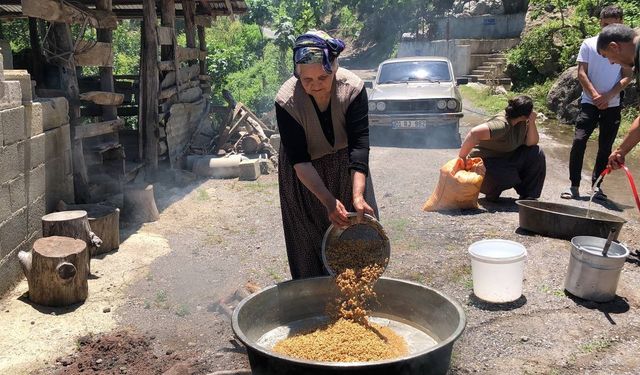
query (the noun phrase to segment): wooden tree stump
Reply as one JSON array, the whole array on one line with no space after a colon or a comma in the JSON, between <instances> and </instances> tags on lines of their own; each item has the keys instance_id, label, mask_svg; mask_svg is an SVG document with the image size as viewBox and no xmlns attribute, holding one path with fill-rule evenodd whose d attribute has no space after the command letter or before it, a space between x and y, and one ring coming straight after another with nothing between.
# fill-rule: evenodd
<instances>
[{"instance_id":1,"label":"wooden tree stump","mask_svg":"<svg viewBox=\"0 0 640 375\"><path fill-rule=\"evenodd\" d=\"M89 204L71 205L67 204L63 201L60 201L57 206L58 211L81 210L87 211L90 228L102 241L102 245L92 252L92 256L109 252L119 248L120 243L119 228L119 220L120 212L119 208L98 204Z\"/></svg>"},{"instance_id":2,"label":"wooden tree stump","mask_svg":"<svg viewBox=\"0 0 640 375\"><path fill-rule=\"evenodd\" d=\"M154 196L153 185L125 185L123 192L123 214L128 222L133 222L140 223L157 221L159 218L159 213L156 205Z\"/></svg>"},{"instance_id":3,"label":"wooden tree stump","mask_svg":"<svg viewBox=\"0 0 640 375\"><path fill-rule=\"evenodd\" d=\"M87 211L81 210L75 210L73 211L55 212L42 217L43 237L58 236L63 236L78 239L85 241L89 249L90 255L95 253L102 243L102 241L91 229L89 224Z\"/></svg>"},{"instance_id":4,"label":"wooden tree stump","mask_svg":"<svg viewBox=\"0 0 640 375\"><path fill-rule=\"evenodd\" d=\"M90 256L87 245L83 240L60 236L50 236L52 237L41 238L35 241L31 252L20 251L18 257L24 273L28 281L29 293L29 299L34 303L41 305L58 307L67 306L86 300L88 293L89 260Z\"/></svg>"}]
</instances>

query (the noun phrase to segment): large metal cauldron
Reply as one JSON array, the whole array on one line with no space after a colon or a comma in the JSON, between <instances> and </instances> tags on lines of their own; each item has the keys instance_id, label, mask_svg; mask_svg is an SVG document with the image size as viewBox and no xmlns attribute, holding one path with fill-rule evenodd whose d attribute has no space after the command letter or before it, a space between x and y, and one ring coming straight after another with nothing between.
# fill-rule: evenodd
<instances>
[{"instance_id":1,"label":"large metal cauldron","mask_svg":"<svg viewBox=\"0 0 640 375\"><path fill-rule=\"evenodd\" d=\"M572 238L578 236L591 236L607 238L612 229L616 229L615 240L626 220L614 215L600 211L592 210L561 204L528 200L519 200L515 202L519 207L519 226L523 229L546 236L570 240Z\"/></svg>"},{"instance_id":2,"label":"large metal cauldron","mask_svg":"<svg viewBox=\"0 0 640 375\"><path fill-rule=\"evenodd\" d=\"M270 349L276 342L300 331L321 325L326 319L324 314L327 302L335 296L335 284L330 276L284 282L265 289L243 300L234 311L232 322L234 333L246 346L253 375L290 375L365 374L370 375L447 374L454 342L462 334L466 321L462 307L454 300L434 290L418 284L395 279L381 278L375 286L379 304L372 308L371 315L374 322L387 325L406 340L410 351L407 356L392 360L351 363L343 362L335 363L298 360L275 353Z\"/></svg>"}]
</instances>

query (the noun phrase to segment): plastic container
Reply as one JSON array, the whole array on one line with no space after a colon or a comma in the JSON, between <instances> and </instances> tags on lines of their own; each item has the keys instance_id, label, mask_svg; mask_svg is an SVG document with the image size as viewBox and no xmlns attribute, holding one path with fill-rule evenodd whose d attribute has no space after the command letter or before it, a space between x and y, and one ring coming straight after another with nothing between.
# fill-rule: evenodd
<instances>
[{"instance_id":1,"label":"plastic container","mask_svg":"<svg viewBox=\"0 0 640 375\"><path fill-rule=\"evenodd\" d=\"M504 303L514 301L521 297L525 261L527 254L526 247L514 241L496 239L477 241L468 248L471 259L473 286L475 296L487 302L498 303Z\"/></svg>"},{"instance_id":2,"label":"plastic container","mask_svg":"<svg viewBox=\"0 0 640 375\"><path fill-rule=\"evenodd\" d=\"M624 245L613 242L606 256L602 256L602 251L607 239L590 236L577 236L572 239L571 255L565 282L565 289L572 294L583 299L599 302L608 302L615 298L617 288L622 268L630 252Z\"/></svg>"}]
</instances>

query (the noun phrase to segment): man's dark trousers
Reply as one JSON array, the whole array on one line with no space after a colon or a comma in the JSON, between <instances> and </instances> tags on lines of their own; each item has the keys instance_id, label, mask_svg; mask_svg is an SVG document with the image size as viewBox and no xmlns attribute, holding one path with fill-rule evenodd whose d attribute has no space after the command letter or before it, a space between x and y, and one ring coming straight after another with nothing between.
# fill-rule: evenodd
<instances>
[{"instance_id":1,"label":"man's dark trousers","mask_svg":"<svg viewBox=\"0 0 640 375\"><path fill-rule=\"evenodd\" d=\"M598 151L592 177L592 185L605 168L608 162L608 158L612 151L612 146L617 134L621 119L621 106L612 107L602 110L591 104L583 103L581 106L581 111L578 117L572 146L570 154L570 161L569 166L571 186L580 186L581 175L585 150L589 138L598 125L600 129L598 141Z\"/></svg>"}]
</instances>

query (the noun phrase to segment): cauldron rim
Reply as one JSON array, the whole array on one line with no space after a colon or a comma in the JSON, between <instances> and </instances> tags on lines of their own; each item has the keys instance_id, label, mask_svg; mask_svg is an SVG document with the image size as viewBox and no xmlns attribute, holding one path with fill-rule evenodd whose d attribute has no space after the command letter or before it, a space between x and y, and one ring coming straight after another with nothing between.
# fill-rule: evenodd
<instances>
[{"instance_id":1,"label":"cauldron rim","mask_svg":"<svg viewBox=\"0 0 640 375\"><path fill-rule=\"evenodd\" d=\"M605 217L591 218L586 218L588 217L563 212L555 211L546 207L540 207L545 205L566 207L581 210L588 211L587 209L580 207L560 203L543 201L533 200L516 200L516 204L520 207L526 208L552 214L560 215L592 221L601 222L619 223L623 224L627 223L627 220L623 218L613 214L599 210L594 209L588 210L591 212L595 212Z\"/></svg>"},{"instance_id":2,"label":"cauldron rim","mask_svg":"<svg viewBox=\"0 0 640 375\"><path fill-rule=\"evenodd\" d=\"M241 301L234 310L232 317L232 328L237 338L246 346L264 355L291 362L304 366L316 367L317 366L338 368L347 367L352 367L365 368L391 364L422 356L428 353L434 352L451 344L461 336L466 326L466 316L462 307L458 301L439 291L424 285L414 282L395 278L381 277L380 280L408 284L428 290L442 297L454 306L460 319L454 332L446 338L435 345L424 350L397 358L387 360L363 362L335 362L313 361L305 360L282 355L270 350L268 350L259 345L252 344L238 325L238 316L243 306L258 295L271 289L276 288L283 284L302 282L311 279L328 279L332 276L322 276L313 278L305 279L289 280L266 287L252 294Z\"/></svg>"}]
</instances>

